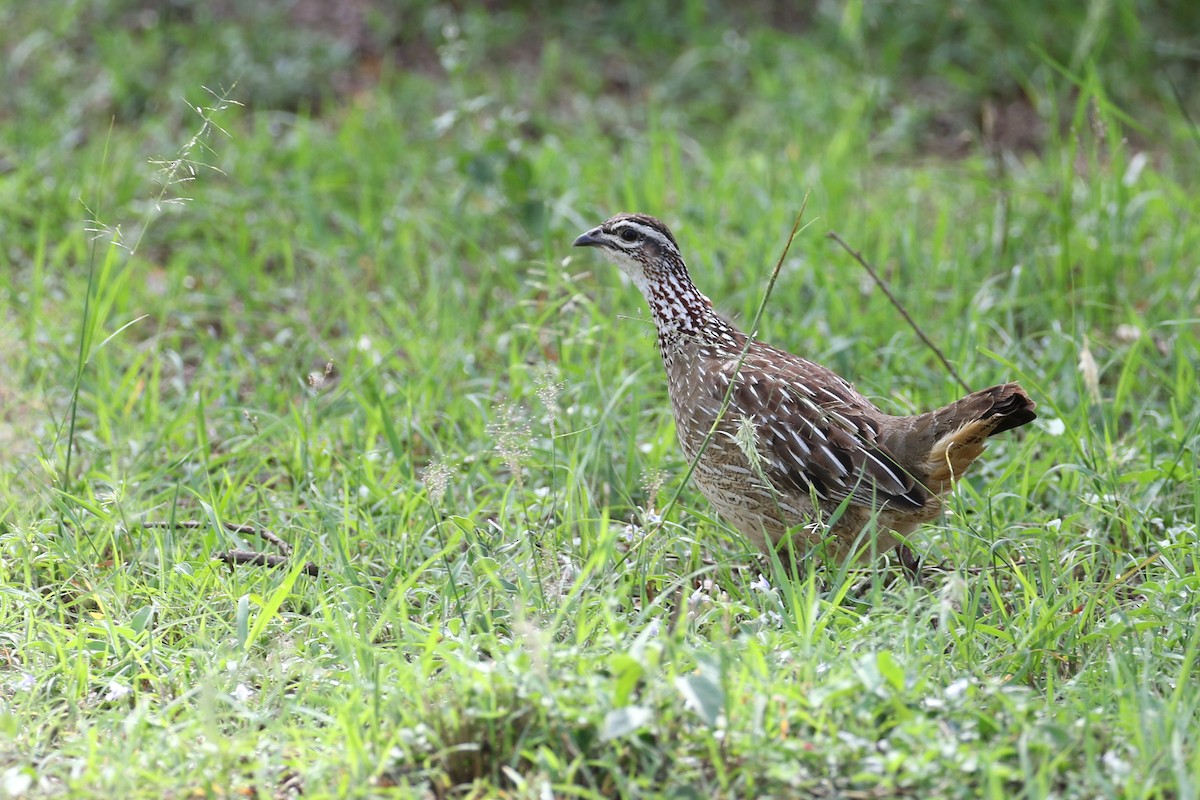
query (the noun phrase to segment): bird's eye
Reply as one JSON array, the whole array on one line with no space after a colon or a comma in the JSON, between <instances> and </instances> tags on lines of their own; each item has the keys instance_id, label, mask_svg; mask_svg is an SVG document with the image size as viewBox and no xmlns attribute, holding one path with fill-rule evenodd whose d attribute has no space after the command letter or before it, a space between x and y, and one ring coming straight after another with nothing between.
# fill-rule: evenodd
<instances>
[{"instance_id":1,"label":"bird's eye","mask_svg":"<svg viewBox=\"0 0 1200 800\"><path fill-rule=\"evenodd\" d=\"M624 228L619 234L621 239L626 242L633 243L639 241L641 238L641 234L633 228Z\"/></svg>"}]
</instances>

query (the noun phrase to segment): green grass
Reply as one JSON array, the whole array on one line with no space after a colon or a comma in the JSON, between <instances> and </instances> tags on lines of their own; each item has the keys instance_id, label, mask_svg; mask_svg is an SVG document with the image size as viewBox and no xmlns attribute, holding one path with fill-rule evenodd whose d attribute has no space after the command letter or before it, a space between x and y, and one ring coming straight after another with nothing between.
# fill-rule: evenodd
<instances>
[{"instance_id":1,"label":"green grass","mask_svg":"<svg viewBox=\"0 0 1200 800\"><path fill-rule=\"evenodd\" d=\"M51 21L38 9L1 11L9 69L24 77L0 104L0 232L7 264L0 272L0 704L0 795L35 797L510 796L1194 797L1200 789L1198 702L1200 248L1194 131L1170 89L1160 52L1186 52L1188 27L1119 5L1080 10L1081 39L1039 41L1024 27L993 45L944 49L982 36L973 16L949 32L872 3L825 9L792 34L755 22L761 3L731 21L698 2L670 19L630 5L608 20L594 7L561 16L533 2L485 14L433 6L376 20L378 41L430 51L439 68L383 66L379 80L342 96L322 82L354 60L333 41L273 24L256 5L232 23L181 3L157 26L106 24L130 14L118 3L76 7ZM651 325L638 293L571 238L617 210L647 210L672 224L703 292L746 325L806 194L808 227L795 241L760 326L763 338L834 367L896 414L954 399L955 383L826 231L835 230L868 257L973 387L1019 378L1040 403L1038 423L993 445L941 521L918 532L915 547L947 568L922 587L885 573L818 567L787 580L720 521L683 477ZM953 109L974 109L1014 78L1045 127L1037 151L1012 154L980 133L960 158L923 145L943 95L928 92L911 52L947 81ZM278 551L223 524L254 523L287 540L296 557L281 570L221 563L230 549ZM278 52L297 59L288 85L255 66ZM49 47L39 30L65 37L53 60L17 59ZM226 108L208 92L240 79ZM143 527L194 519L199 529ZM638 34L637 56L616 43Z\"/></svg>"}]
</instances>

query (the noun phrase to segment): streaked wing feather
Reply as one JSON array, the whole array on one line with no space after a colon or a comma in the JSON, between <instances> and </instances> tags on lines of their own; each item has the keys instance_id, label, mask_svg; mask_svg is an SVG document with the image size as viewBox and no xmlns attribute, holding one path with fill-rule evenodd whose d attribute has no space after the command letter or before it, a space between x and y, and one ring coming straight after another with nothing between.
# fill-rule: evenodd
<instances>
[{"instance_id":1,"label":"streaked wing feather","mask_svg":"<svg viewBox=\"0 0 1200 800\"><path fill-rule=\"evenodd\" d=\"M863 411L865 404L850 385L830 371L791 356L783 365L778 358L772 358L770 368L749 357L741 370L733 401L738 413L753 419L766 475L782 492L808 494L811 490L824 500L839 502L848 497L853 504L876 507L885 504L892 508L922 508L928 499L927 490L914 480L878 440L878 427ZM819 392L804 389L819 383Z\"/></svg>"}]
</instances>

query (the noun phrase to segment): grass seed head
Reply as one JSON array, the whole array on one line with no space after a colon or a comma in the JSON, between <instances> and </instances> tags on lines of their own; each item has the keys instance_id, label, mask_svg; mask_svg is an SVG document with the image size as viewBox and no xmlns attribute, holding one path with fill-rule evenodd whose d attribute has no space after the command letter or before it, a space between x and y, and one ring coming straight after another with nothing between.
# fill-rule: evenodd
<instances>
[{"instance_id":1,"label":"grass seed head","mask_svg":"<svg viewBox=\"0 0 1200 800\"><path fill-rule=\"evenodd\" d=\"M558 411L556 402L563 392L564 384L556 380L557 374L555 367L549 363L542 363L538 370L536 382L536 393L539 400L546 409L551 435L555 434Z\"/></svg>"},{"instance_id":2,"label":"grass seed head","mask_svg":"<svg viewBox=\"0 0 1200 800\"><path fill-rule=\"evenodd\" d=\"M488 425L488 433L494 439L496 451L507 468L516 478L519 485L522 480L522 465L529 455L529 441L532 434L531 427L518 406L510 402L500 406L496 419Z\"/></svg>"},{"instance_id":3,"label":"grass seed head","mask_svg":"<svg viewBox=\"0 0 1200 800\"><path fill-rule=\"evenodd\" d=\"M448 464L440 458L428 464L422 475L429 501L435 507L440 507L447 490L452 471Z\"/></svg>"}]
</instances>

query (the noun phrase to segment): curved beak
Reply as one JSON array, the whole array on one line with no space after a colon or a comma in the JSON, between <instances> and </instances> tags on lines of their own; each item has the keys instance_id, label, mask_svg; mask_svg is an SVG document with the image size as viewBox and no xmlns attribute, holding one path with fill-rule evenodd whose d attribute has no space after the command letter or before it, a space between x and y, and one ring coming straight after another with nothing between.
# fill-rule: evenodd
<instances>
[{"instance_id":1,"label":"curved beak","mask_svg":"<svg viewBox=\"0 0 1200 800\"><path fill-rule=\"evenodd\" d=\"M601 246L603 241L599 238L600 228L597 227L577 237L573 242L573 246L577 247L586 246Z\"/></svg>"}]
</instances>

